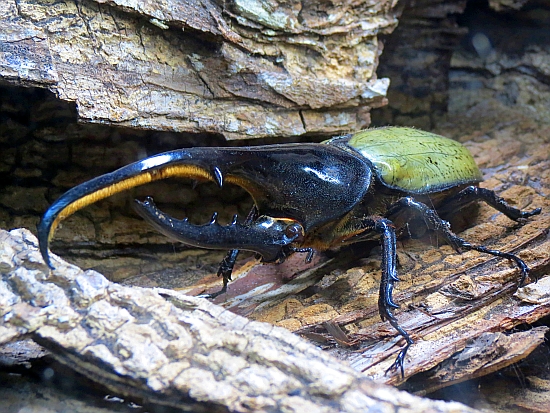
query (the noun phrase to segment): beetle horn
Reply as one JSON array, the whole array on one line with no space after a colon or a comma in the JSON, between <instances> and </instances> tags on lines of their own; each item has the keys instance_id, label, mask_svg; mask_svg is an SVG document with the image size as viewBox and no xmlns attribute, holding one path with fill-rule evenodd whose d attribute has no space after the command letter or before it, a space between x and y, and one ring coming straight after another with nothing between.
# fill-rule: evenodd
<instances>
[{"instance_id":1,"label":"beetle horn","mask_svg":"<svg viewBox=\"0 0 550 413\"><path fill-rule=\"evenodd\" d=\"M268 216L275 220L290 219L306 232L324 223L340 217L351 210L362 198L369 188L371 177L370 167L353 153L331 145L309 143L235 148L187 148L164 153L144 159L83 183L69 190L51 205L44 215L38 227L38 237L41 253L46 263L52 268L49 256L49 243L59 223L77 211L95 202L125 190L158 180L175 177L214 182L219 186L229 183L242 187L250 194L260 215ZM273 252L257 245L263 245L270 236L273 242L282 240L281 234L262 228L258 222L249 226L240 226L241 233L259 237L259 244L254 241L250 249L273 258ZM236 240L240 241L237 249L243 249L244 236L227 236L227 245L233 245ZM214 225L205 232L215 237L220 233L231 234L232 229L216 230ZM192 231L191 241L198 238L197 230L188 224L186 228ZM211 248L208 243L202 241L198 244Z\"/></svg>"},{"instance_id":2,"label":"beetle horn","mask_svg":"<svg viewBox=\"0 0 550 413\"><path fill-rule=\"evenodd\" d=\"M216 167L207 167L206 159L216 159L216 155L211 148L194 148L186 150L178 150L164 153L130 164L110 173L96 177L69 190L53 203L45 213L38 227L38 236L40 251L48 267L53 268L49 256L49 244L59 223L77 211L102 199L131 188L155 181L172 177L181 177L193 179L214 181L219 185L223 183L221 171Z\"/></svg>"},{"instance_id":3,"label":"beetle horn","mask_svg":"<svg viewBox=\"0 0 550 413\"><path fill-rule=\"evenodd\" d=\"M249 224L242 224L237 221L237 216L233 216L233 221L228 225L220 225L217 220L217 212L212 217L211 222L203 225L195 225L190 223L187 218L179 220L172 217L157 208L150 196L143 201L135 200L134 208L137 213L161 233L184 244L207 249L221 249L225 250L236 249L253 251L260 254L265 262L277 261L285 258L284 247L294 242L303 241L304 231L300 224L291 219L275 218L264 216L259 217Z\"/></svg>"}]
</instances>

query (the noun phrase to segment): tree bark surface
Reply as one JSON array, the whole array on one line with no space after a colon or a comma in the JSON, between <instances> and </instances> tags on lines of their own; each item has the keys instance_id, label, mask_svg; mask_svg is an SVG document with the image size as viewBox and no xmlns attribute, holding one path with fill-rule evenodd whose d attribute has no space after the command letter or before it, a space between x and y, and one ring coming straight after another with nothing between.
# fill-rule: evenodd
<instances>
[{"instance_id":1,"label":"tree bark surface","mask_svg":"<svg viewBox=\"0 0 550 413\"><path fill-rule=\"evenodd\" d=\"M0 79L13 83L46 87L55 92L60 99L75 102L80 120L156 130L220 133L229 139L298 136L306 134L331 135L363 128L370 123L369 109L384 104L389 79L377 79L375 72L381 48L377 35L391 32L397 23L394 1L321 3L235 0L220 3L211 0L191 1L99 1L3 0L0 15Z\"/></svg>"},{"instance_id":2,"label":"tree bark surface","mask_svg":"<svg viewBox=\"0 0 550 413\"><path fill-rule=\"evenodd\" d=\"M27 230L19 229L8 232L0 229L0 317L0 345L30 337L46 348L61 362L120 394L138 397L150 403L157 403L195 412L309 411L330 412L475 412L461 404L422 399L372 381L306 341L282 328L243 318L203 299L186 296L172 290L129 287L111 283L98 272L84 271L54 257L55 270L51 271L43 262L37 247L37 239Z\"/></svg>"}]
</instances>

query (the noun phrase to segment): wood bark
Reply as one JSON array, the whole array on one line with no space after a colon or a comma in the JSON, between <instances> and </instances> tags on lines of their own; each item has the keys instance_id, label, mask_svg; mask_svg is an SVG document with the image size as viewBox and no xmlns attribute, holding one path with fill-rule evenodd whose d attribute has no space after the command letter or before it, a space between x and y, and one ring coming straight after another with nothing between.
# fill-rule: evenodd
<instances>
[{"instance_id":1,"label":"wood bark","mask_svg":"<svg viewBox=\"0 0 550 413\"><path fill-rule=\"evenodd\" d=\"M375 73L381 48L377 38L380 33L389 33L397 24L395 6L393 1L320 3L316 2L236 1L216 2L212 0L190 1L100 1L3 0L0 20L0 78L11 83L46 87L55 92L60 99L75 102L80 120L137 128L174 131L219 133L229 139L300 136L306 134L332 135L362 128L370 124L369 109L384 104L389 79L377 79Z\"/></svg>"},{"instance_id":2,"label":"wood bark","mask_svg":"<svg viewBox=\"0 0 550 413\"><path fill-rule=\"evenodd\" d=\"M52 271L44 264L38 251L36 238L27 230L4 231L0 230L0 345L30 337L49 350L63 363L120 394L136 397L151 403L166 405L193 412L313 411L328 412L434 412L472 412L476 411L459 404L422 399L372 381L306 341L282 328L245 319L203 299L186 296L172 290L129 287L113 284L96 272L82 270L56 258L54 262L56 269Z\"/></svg>"}]
</instances>

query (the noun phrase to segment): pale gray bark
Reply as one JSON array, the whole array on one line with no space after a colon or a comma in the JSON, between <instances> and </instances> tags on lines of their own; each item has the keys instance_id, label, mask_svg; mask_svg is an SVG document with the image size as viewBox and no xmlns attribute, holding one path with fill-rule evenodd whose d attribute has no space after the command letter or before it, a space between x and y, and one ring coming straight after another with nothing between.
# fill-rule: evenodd
<instances>
[{"instance_id":1,"label":"pale gray bark","mask_svg":"<svg viewBox=\"0 0 550 413\"><path fill-rule=\"evenodd\" d=\"M0 284L0 345L30 337L48 349L62 362L119 393L187 410L249 412L253 411L388 412L475 412L459 404L422 399L372 381L285 329L243 318L203 299L186 296L170 290L127 287L111 283L97 272L82 270L57 258L53 262L56 268L52 272L44 265L36 245L36 238L27 230L18 229L10 232L0 231L0 269L2 276Z\"/></svg>"}]
</instances>

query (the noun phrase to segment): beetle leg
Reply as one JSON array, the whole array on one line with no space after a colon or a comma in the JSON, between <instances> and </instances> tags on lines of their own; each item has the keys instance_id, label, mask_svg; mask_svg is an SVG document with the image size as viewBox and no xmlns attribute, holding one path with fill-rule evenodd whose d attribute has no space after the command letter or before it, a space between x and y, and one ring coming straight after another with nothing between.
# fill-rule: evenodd
<instances>
[{"instance_id":1,"label":"beetle leg","mask_svg":"<svg viewBox=\"0 0 550 413\"><path fill-rule=\"evenodd\" d=\"M214 293L209 294L201 295L201 297L206 298L213 299L222 294L226 293L228 287L228 283L232 280L232 273L238 256L241 251L237 249L233 249L228 252L221 262L218 269L217 274L218 277L222 276L223 284L222 289ZM244 221L244 225L248 225L252 223L254 219L258 217L258 211L256 206L254 205L251 209Z\"/></svg>"},{"instance_id":2,"label":"beetle leg","mask_svg":"<svg viewBox=\"0 0 550 413\"><path fill-rule=\"evenodd\" d=\"M515 221L521 221L534 215L540 214L542 208L537 208L531 211L522 211L509 205L504 199L500 197L493 191L488 189L470 185L456 194L446 199L442 205L437 210L444 216L462 208L475 201L481 200L504 214L509 218Z\"/></svg>"},{"instance_id":3,"label":"beetle leg","mask_svg":"<svg viewBox=\"0 0 550 413\"><path fill-rule=\"evenodd\" d=\"M379 234L382 248L382 273L378 303L380 315L383 321L387 320L399 333L406 341L406 345L400 351L396 359L386 372L399 369L401 373L402 378L404 378L404 359L407 352L413 341L409 335L399 324L392 312L392 308L398 308L398 306L393 300L392 294L395 282L399 281L396 269L396 237L394 224L390 220L379 217L374 217L363 221L364 223L369 223L373 226L372 230Z\"/></svg>"},{"instance_id":4,"label":"beetle leg","mask_svg":"<svg viewBox=\"0 0 550 413\"><path fill-rule=\"evenodd\" d=\"M404 359L409 348L414 343L409 335L399 324L392 310L399 307L393 300L392 296L395 282L399 281L396 268L396 233L394 223L388 219L380 216L369 216L359 219L358 222L353 221L347 223L348 227L346 232L351 236L356 237L360 237L362 233L375 232L380 235L380 239L382 250L382 259L381 268L382 272L379 295L378 305L380 317L384 321L388 321L406 341L406 345L401 349L395 361L388 369L386 373L392 370L399 370L404 379Z\"/></svg>"},{"instance_id":5,"label":"beetle leg","mask_svg":"<svg viewBox=\"0 0 550 413\"><path fill-rule=\"evenodd\" d=\"M313 248L298 248L292 247L289 249L293 252L303 253L307 253L307 255L305 261L306 263L310 263L312 261L315 251Z\"/></svg>"},{"instance_id":6,"label":"beetle leg","mask_svg":"<svg viewBox=\"0 0 550 413\"><path fill-rule=\"evenodd\" d=\"M493 250L481 245L473 245L458 236L451 230L449 222L440 218L437 212L421 202L417 201L411 197L405 197L400 199L389 208L386 216L389 217L395 216L402 211L407 209L411 209L422 216L428 227L430 229L442 235L457 252L468 250L474 250L514 261L521 271L521 277L518 285L522 286L528 275L529 269L525 262L516 255L511 253L502 252L498 250ZM497 197L492 191L489 191L497 202L498 201L501 208L507 208L508 214L513 214L519 219L528 217L539 213L540 209L529 212L523 212L506 204L502 199Z\"/></svg>"},{"instance_id":7,"label":"beetle leg","mask_svg":"<svg viewBox=\"0 0 550 413\"><path fill-rule=\"evenodd\" d=\"M220 263L217 273L218 277L222 277L223 286L219 291L209 294L202 294L198 296L202 298L213 299L227 292L228 284L232 279L231 277L234 266L237 258L241 250L233 249L235 250L230 250Z\"/></svg>"}]
</instances>

